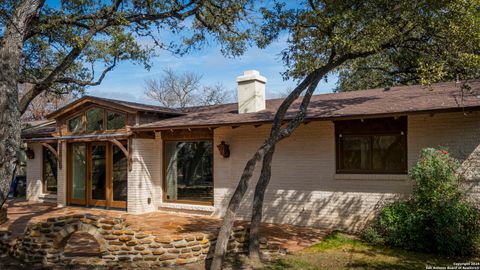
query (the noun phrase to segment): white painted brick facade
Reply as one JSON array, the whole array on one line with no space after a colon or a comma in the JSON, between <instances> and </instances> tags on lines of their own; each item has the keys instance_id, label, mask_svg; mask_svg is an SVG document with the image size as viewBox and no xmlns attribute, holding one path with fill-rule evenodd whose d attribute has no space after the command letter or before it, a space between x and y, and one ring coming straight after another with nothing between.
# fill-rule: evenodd
<instances>
[{"instance_id":1,"label":"white painted brick facade","mask_svg":"<svg viewBox=\"0 0 480 270\"><path fill-rule=\"evenodd\" d=\"M297 225L326 227L353 231L361 229L374 215L379 206L392 199L406 196L411 190L411 182L404 176L375 175L370 177L363 175L335 175L335 151L334 126L332 122L313 122L299 128L293 136L280 143L277 148L272 165L272 178L266 194L264 210L264 221L269 222L293 224ZM408 163L410 168L415 163L422 148L443 146L448 147L453 156L462 160L468 160L463 165L478 170L470 174L479 178L480 136L480 113L475 113L465 116L461 113L444 113L432 115L417 115L408 117ZM223 159L215 150L215 208L220 216L240 177L246 162L267 136L270 126L264 125L257 128L246 126L233 129L227 127L215 129L215 145L223 140L230 144L231 158ZM249 218L255 182L258 178L258 167L238 215L241 218ZM469 186L474 198L478 200L480 192L478 182L470 181Z\"/></svg>"},{"instance_id":2,"label":"white painted brick facade","mask_svg":"<svg viewBox=\"0 0 480 270\"><path fill-rule=\"evenodd\" d=\"M128 212L137 213L151 212L157 210L162 198L161 182L162 162L162 144L160 139L132 139L132 155L133 163L132 170L128 174L128 199L127 208ZM151 201L149 205L148 201L149 197Z\"/></svg>"},{"instance_id":3,"label":"white painted brick facade","mask_svg":"<svg viewBox=\"0 0 480 270\"><path fill-rule=\"evenodd\" d=\"M264 221L269 222L309 226L327 227L352 231L359 230L374 217L377 209L386 202L393 199L407 196L411 191L412 183L406 176L390 175L335 175L335 151L334 126L332 122L322 121L300 126L293 136L281 142L277 147L272 166L272 178L266 194L264 210ZM132 139L133 169L128 175L128 212L137 213L156 211L159 207L180 210L214 211L216 215L221 216L227 203L237 184L246 162L252 155L268 134L270 125L263 125L257 128L250 126L244 126L237 128L223 127L214 129L214 207L170 204L162 202L162 139ZM478 184L480 176L480 113L476 112L466 115L459 113L442 113L431 115L418 115L408 116L408 163L411 168L423 147L447 147L453 156L464 161L464 168L470 172L468 186L474 198L480 202L480 188ZM29 183L29 198L35 198L35 192L39 190L38 181L41 176L41 147L33 146L36 155L34 160L29 160L27 168ZM254 187L259 168L257 168L246 196L238 213L238 218L249 218ZM222 141L230 145L231 156L227 159L220 156L215 146ZM64 193L65 171L59 171L59 190L58 203L63 204ZM63 147L64 152L62 156L66 158L66 147Z\"/></svg>"},{"instance_id":4,"label":"white painted brick facade","mask_svg":"<svg viewBox=\"0 0 480 270\"><path fill-rule=\"evenodd\" d=\"M30 148L34 153L34 159L27 159L27 165L26 169L27 179L27 185L26 196L28 200L38 201L40 196L43 194L42 175L43 169L42 158L43 156L42 145L37 143L38 144L28 144L28 148Z\"/></svg>"},{"instance_id":5,"label":"white painted brick facade","mask_svg":"<svg viewBox=\"0 0 480 270\"><path fill-rule=\"evenodd\" d=\"M67 204L67 145L65 142L61 142L61 152L62 164L61 169L59 165L58 167L57 180L57 205L61 207L62 206L66 206ZM59 148L56 149L60 150L60 143L58 144Z\"/></svg>"}]
</instances>

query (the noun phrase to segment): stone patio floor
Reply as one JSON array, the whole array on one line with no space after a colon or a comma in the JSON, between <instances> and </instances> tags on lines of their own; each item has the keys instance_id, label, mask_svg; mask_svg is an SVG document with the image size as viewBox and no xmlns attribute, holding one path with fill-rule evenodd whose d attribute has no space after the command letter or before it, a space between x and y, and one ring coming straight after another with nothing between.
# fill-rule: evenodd
<instances>
[{"instance_id":1,"label":"stone patio floor","mask_svg":"<svg viewBox=\"0 0 480 270\"><path fill-rule=\"evenodd\" d=\"M130 214L123 211L98 209L78 207L58 207L54 204L50 203L38 203L15 199L8 202L8 215L9 221L0 226L0 231L9 230L13 236L20 236L29 224L45 221L50 217L56 217L60 216L86 213L126 219L132 229L139 229L146 232L161 236L187 234L199 232L209 232L216 233L221 225L221 219L206 216L160 211L143 214ZM262 224L261 231L261 235L268 239L269 243L276 243L290 252L297 251L322 240L330 231L325 229L273 224ZM79 236L77 245L88 240ZM235 225L247 225L248 223L239 220Z\"/></svg>"}]
</instances>

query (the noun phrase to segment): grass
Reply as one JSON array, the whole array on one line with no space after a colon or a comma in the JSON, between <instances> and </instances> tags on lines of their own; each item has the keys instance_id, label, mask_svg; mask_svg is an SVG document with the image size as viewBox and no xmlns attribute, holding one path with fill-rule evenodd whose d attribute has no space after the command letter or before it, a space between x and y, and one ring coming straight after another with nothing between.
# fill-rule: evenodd
<instances>
[{"instance_id":1,"label":"grass","mask_svg":"<svg viewBox=\"0 0 480 270\"><path fill-rule=\"evenodd\" d=\"M408 251L402 249L371 245L353 236L340 233L333 233L327 237L321 242L305 249L301 252L287 255L271 263L264 268L266 270L291 269L392 269L426 269L427 266L452 266L454 262L479 261L474 259L462 258L446 258L434 255Z\"/></svg>"}]
</instances>

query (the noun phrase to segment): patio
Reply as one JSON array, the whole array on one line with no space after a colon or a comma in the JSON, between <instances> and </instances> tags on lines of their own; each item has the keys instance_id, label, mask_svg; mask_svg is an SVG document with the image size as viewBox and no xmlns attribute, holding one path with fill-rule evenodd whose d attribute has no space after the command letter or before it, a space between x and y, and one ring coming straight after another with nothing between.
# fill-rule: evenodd
<instances>
[{"instance_id":1,"label":"patio","mask_svg":"<svg viewBox=\"0 0 480 270\"><path fill-rule=\"evenodd\" d=\"M15 200L9 202L8 214L9 222L0 225L0 231L7 231L11 233L9 240L17 238L22 240L17 242L15 254L27 261L45 263L57 263L63 259L65 254L72 250L80 251L86 254L94 249L94 241L86 238L93 236L100 246L101 257L110 261L148 261L148 265L155 263L162 265L182 264L206 259L211 252L221 220L212 217L159 211L157 212L135 215L120 211L74 207L57 207L53 204L28 202L23 200ZM262 235L266 238L261 241L264 250L274 250L281 253L296 251L322 240L329 231L320 229L271 224L263 224L261 230ZM230 249L236 252L244 251L246 247L245 243L248 238L247 223L239 221L235 225ZM31 250L31 243L40 243L38 249ZM65 246L67 238L69 246Z\"/></svg>"}]
</instances>

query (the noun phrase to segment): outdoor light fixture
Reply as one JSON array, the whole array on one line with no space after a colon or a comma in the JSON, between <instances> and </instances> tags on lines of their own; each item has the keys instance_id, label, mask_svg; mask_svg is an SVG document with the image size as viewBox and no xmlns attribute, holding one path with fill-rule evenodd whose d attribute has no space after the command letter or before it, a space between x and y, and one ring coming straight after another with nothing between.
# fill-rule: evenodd
<instances>
[{"instance_id":1,"label":"outdoor light fixture","mask_svg":"<svg viewBox=\"0 0 480 270\"><path fill-rule=\"evenodd\" d=\"M221 156L225 158L228 158L230 156L230 152L229 145L224 142L226 141L221 141L221 142L217 147L219 151Z\"/></svg>"}]
</instances>

